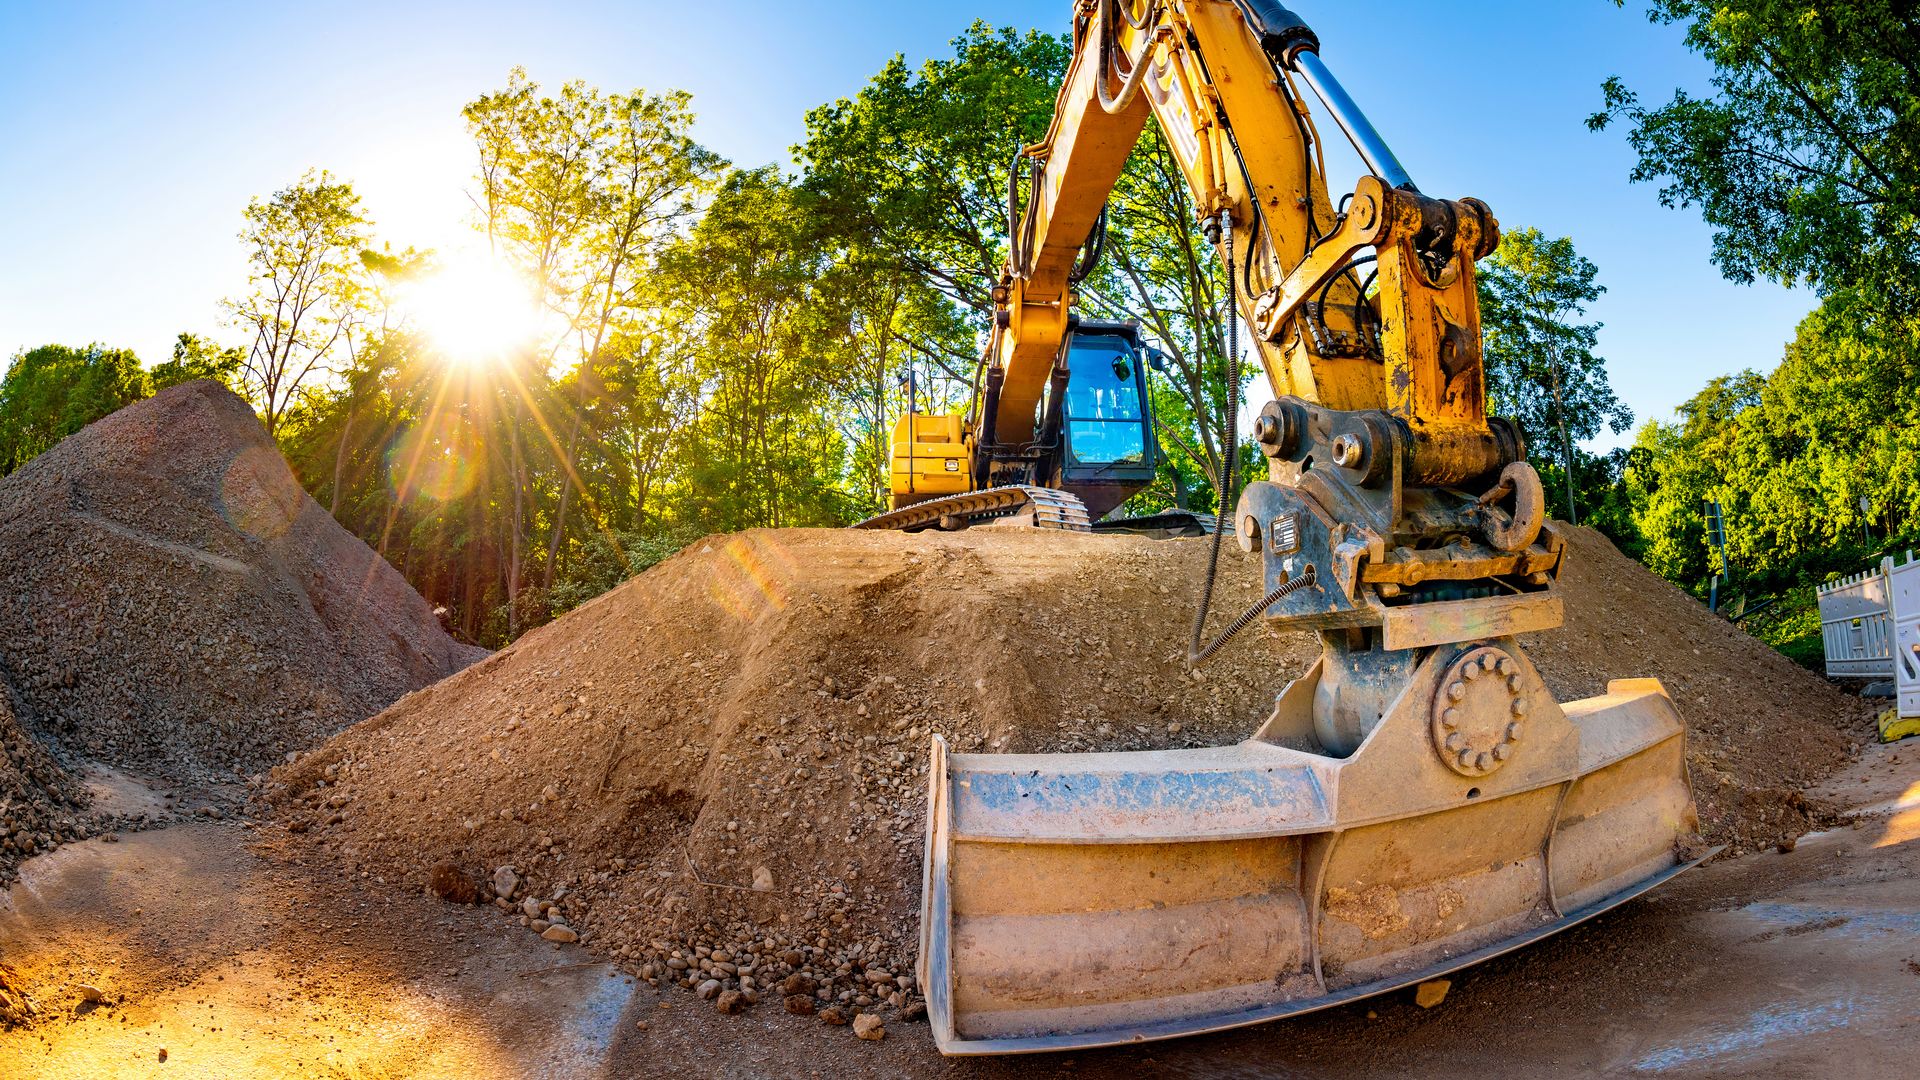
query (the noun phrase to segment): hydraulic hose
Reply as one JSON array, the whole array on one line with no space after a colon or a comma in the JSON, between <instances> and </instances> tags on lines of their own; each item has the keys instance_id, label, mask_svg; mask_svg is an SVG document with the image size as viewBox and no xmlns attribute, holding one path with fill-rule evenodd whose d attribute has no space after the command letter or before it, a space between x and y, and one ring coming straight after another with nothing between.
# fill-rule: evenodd
<instances>
[{"instance_id":1,"label":"hydraulic hose","mask_svg":"<svg viewBox=\"0 0 1920 1080\"><path fill-rule=\"evenodd\" d=\"M1235 619L1220 635L1196 653L1190 652L1189 670L1208 660L1234 637L1252 623L1264 612L1275 603L1299 589L1313 586L1316 582L1316 571L1312 564L1308 564L1301 575L1290 579L1277 587Z\"/></svg>"},{"instance_id":2,"label":"hydraulic hose","mask_svg":"<svg viewBox=\"0 0 1920 1080\"><path fill-rule=\"evenodd\" d=\"M1218 218L1226 270L1227 379L1224 433L1225 456L1220 472L1216 519L1199 605L1192 630L1186 664L1188 671L1198 666L1245 625L1245 617L1213 643L1203 647L1202 641L1216 583L1224 535L1224 525L1229 519L1237 472L1237 427L1240 374L1237 297L1234 261L1233 220L1231 211L1222 209Z\"/></svg>"}]
</instances>

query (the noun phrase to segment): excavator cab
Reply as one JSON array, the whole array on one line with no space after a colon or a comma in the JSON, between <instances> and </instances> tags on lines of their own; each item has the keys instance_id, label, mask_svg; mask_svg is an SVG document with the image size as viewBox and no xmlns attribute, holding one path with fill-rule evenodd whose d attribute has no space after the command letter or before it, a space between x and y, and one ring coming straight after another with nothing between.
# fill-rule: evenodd
<instances>
[{"instance_id":1,"label":"excavator cab","mask_svg":"<svg viewBox=\"0 0 1920 1080\"><path fill-rule=\"evenodd\" d=\"M1068 381L1060 405L1061 452L1058 461L1059 476L1053 485L1079 497L1091 517L1099 518L1151 483L1161 456L1154 434L1146 377L1147 355L1135 323L1083 320L1067 342Z\"/></svg>"}]
</instances>

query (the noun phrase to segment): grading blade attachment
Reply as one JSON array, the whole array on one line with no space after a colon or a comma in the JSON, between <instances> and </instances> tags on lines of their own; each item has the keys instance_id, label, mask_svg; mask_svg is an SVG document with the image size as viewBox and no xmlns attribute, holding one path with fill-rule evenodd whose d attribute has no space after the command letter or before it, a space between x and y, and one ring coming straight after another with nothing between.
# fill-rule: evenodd
<instances>
[{"instance_id":1,"label":"grading blade attachment","mask_svg":"<svg viewBox=\"0 0 1920 1080\"><path fill-rule=\"evenodd\" d=\"M1281 693L1273 716L1251 740L1224 748L1095 754L953 755L934 737L919 976L939 1049L950 1056L1075 1049L1203 1033L1311 1011L1431 978L1539 939L1637 896L1712 854L1699 845L1679 715L1657 680L1616 680L1604 696L1559 705L1515 642L1506 638L1430 650L1357 749L1342 758L1325 752L1312 713L1327 657Z\"/></svg>"}]
</instances>

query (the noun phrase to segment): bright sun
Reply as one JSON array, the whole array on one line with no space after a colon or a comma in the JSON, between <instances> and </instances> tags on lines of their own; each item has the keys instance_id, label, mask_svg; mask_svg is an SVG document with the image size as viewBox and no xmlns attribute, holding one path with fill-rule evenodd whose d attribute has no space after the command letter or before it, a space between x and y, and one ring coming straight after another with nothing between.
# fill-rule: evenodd
<instances>
[{"instance_id":1,"label":"bright sun","mask_svg":"<svg viewBox=\"0 0 1920 1080\"><path fill-rule=\"evenodd\" d=\"M536 334L538 321L525 283L501 262L484 260L455 262L414 284L405 303L414 324L449 358L461 363L477 365L492 363L525 345Z\"/></svg>"}]
</instances>

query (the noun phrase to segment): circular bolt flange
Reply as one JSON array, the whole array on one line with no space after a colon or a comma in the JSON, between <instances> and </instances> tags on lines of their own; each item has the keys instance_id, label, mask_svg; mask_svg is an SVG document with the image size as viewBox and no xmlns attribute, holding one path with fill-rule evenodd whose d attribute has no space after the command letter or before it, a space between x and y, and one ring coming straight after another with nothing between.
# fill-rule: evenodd
<instances>
[{"instance_id":1,"label":"circular bolt flange","mask_svg":"<svg viewBox=\"0 0 1920 1080\"><path fill-rule=\"evenodd\" d=\"M1437 755L1450 769L1466 777L1478 777L1493 773L1513 758L1523 733L1529 706L1517 660L1496 647L1480 646L1458 656L1440 678L1431 708L1431 730ZM1490 673L1494 678L1479 678Z\"/></svg>"}]
</instances>

